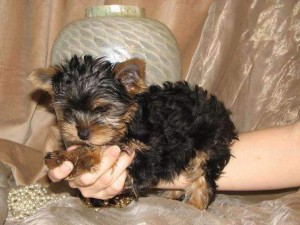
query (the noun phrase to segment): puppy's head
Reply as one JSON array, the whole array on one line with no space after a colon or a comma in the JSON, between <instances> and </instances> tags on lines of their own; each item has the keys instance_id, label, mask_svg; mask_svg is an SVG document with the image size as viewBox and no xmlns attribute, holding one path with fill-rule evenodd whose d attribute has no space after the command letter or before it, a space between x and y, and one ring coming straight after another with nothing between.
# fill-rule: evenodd
<instances>
[{"instance_id":1,"label":"puppy's head","mask_svg":"<svg viewBox=\"0 0 300 225\"><path fill-rule=\"evenodd\" d=\"M46 91L52 96L54 107L56 111L62 135L65 141L71 144L77 144L100 145L111 144L123 137L127 130L127 126L136 110L137 106L133 99L134 95L144 92L146 88L144 81L145 65L143 61L138 59L132 59L121 63L113 64L100 58L96 59L90 56L85 56L81 58L75 56L68 62L59 66L52 66L35 70L29 77L33 84Z\"/></svg>"}]
</instances>

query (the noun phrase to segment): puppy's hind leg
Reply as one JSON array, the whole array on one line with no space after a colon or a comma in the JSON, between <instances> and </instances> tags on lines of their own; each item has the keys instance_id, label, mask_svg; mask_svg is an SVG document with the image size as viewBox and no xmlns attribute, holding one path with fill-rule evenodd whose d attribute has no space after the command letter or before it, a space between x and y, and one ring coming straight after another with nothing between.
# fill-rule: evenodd
<instances>
[{"instance_id":1,"label":"puppy's hind leg","mask_svg":"<svg viewBox=\"0 0 300 225\"><path fill-rule=\"evenodd\" d=\"M205 176L202 176L196 180L189 185L186 189L186 196L184 200L187 203L199 209L200 210L206 210L211 201L213 196L213 192L208 185L206 180Z\"/></svg>"},{"instance_id":2,"label":"puppy's hind leg","mask_svg":"<svg viewBox=\"0 0 300 225\"><path fill-rule=\"evenodd\" d=\"M211 201L213 197L213 191L208 183L206 178L206 174L204 170L204 167L208 158L206 154L200 151L194 159L192 159L184 175L190 182L188 186L185 189L186 192L184 201L189 204L201 210L205 210L207 208Z\"/></svg>"},{"instance_id":3,"label":"puppy's hind leg","mask_svg":"<svg viewBox=\"0 0 300 225\"><path fill-rule=\"evenodd\" d=\"M165 191L160 191L158 195L159 196L165 198L176 200L182 201L184 199L185 195L185 191L183 190L163 190Z\"/></svg>"}]
</instances>

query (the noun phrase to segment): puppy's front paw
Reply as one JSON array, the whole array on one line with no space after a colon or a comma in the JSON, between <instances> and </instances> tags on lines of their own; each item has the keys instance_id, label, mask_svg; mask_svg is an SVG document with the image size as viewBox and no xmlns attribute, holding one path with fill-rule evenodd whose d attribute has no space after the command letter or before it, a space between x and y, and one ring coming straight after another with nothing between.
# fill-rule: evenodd
<instances>
[{"instance_id":1,"label":"puppy's front paw","mask_svg":"<svg viewBox=\"0 0 300 225\"><path fill-rule=\"evenodd\" d=\"M66 151L57 150L57 151L52 152L48 152L45 156L44 158L45 164L49 169L53 169L59 166L65 161L70 161L69 157L67 156Z\"/></svg>"},{"instance_id":2,"label":"puppy's front paw","mask_svg":"<svg viewBox=\"0 0 300 225\"><path fill-rule=\"evenodd\" d=\"M96 170L98 164L100 163L101 155L99 151L89 151L89 152L79 157L78 158L74 164L74 168L72 172L69 177L74 177L78 176L87 172L92 172Z\"/></svg>"},{"instance_id":3,"label":"puppy's front paw","mask_svg":"<svg viewBox=\"0 0 300 225\"><path fill-rule=\"evenodd\" d=\"M71 173L69 174L68 179L70 179L85 173L87 172L91 172L95 170L97 165L100 163L101 157L103 151L99 148L86 146L82 146L70 151L68 151L60 150L52 152L46 154L45 158L44 158L46 166L51 170L61 165L64 161L69 161L73 163L74 167Z\"/></svg>"}]
</instances>

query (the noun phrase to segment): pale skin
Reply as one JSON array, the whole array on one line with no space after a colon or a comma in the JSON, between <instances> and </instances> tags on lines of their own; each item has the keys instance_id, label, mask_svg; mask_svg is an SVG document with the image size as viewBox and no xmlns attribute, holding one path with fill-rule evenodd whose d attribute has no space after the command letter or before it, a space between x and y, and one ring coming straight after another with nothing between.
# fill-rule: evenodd
<instances>
[{"instance_id":1,"label":"pale skin","mask_svg":"<svg viewBox=\"0 0 300 225\"><path fill-rule=\"evenodd\" d=\"M251 191L280 189L300 186L300 121L290 125L253 131L239 135L239 140L233 143L231 147L231 152L233 156L230 161L224 169L221 177L217 180L218 190L225 191ZM126 169L134 158L134 154L130 155L121 152L117 146L112 146L105 150L102 161L95 172L91 173L87 173L77 177L69 182L70 187L79 189L85 197L89 197L101 199L108 199L113 197L122 191L127 174ZM48 175L52 181L56 182L61 180L68 176L73 167L72 162L66 162L59 167L49 171ZM188 184L184 177L180 177L171 183L163 183L157 186L160 188L173 189L183 189ZM72 150L73 147L68 150Z\"/></svg>"}]
</instances>

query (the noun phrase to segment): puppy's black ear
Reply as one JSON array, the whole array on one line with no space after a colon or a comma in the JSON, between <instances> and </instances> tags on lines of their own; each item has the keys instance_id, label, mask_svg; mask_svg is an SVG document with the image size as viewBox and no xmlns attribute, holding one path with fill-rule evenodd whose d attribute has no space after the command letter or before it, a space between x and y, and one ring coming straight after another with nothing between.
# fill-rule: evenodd
<instances>
[{"instance_id":1,"label":"puppy's black ear","mask_svg":"<svg viewBox=\"0 0 300 225\"><path fill-rule=\"evenodd\" d=\"M145 63L142 59L134 58L115 65L113 71L116 79L123 84L129 94L134 95L144 92L146 89L146 85L144 81L145 77Z\"/></svg>"},{"instance_id":2,"label":"puppy's black ear","mask_svg":"<svg viewBox=\"0 0 300 225\"><path fill-rule=\"evenodd\" d=\"M52 79L59 71L59 69L53 66L49 66L48 68L40 68L35 70L30 74L28 78L36 87L41 88L41 89L50 93L51 93L53 89L52 84Z\"/></svg>"}]
</instances>

